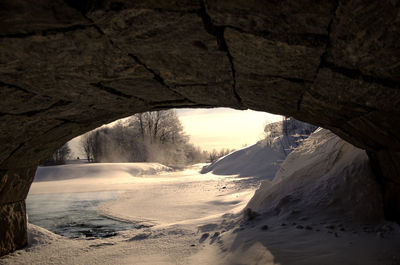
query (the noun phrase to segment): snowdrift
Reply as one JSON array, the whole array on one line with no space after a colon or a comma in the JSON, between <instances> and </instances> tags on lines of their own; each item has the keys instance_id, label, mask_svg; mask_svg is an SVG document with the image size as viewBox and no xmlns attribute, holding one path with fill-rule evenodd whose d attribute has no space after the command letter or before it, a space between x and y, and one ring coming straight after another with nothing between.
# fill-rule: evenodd
<instances>
[{"instance_id":1,"label":"snowdrift","mask_svg":"<svg viewBox=\"0 0 400 265\"><path fill-rule=\"evenodd\" d=\"M231 153L210 164L202 169L201 173L205 173L212 172L218 175L232 175L237 174L241 177L256 177L256 178L272 180L281 164L285 159L287 155L305 139L307 138L310 133L316 129L316 126L298 121L292 118L287 119L287 120L266 125L265 130L267 135L266 138L250 146Z\"/></svg>"},{"instance_id":2,"label":"snowdrift","mask_svg":"<svg viewBox=\"0 0 400 265\"><path fill-rule=\"evenodd\" d=\"M84 178L105 178L120 177L121 175L130 176L153 175L163 171L172 171L171 168L158 163L94 163L92 164L73 164L57 166L38 167L34 180L34 182L61 180Z\"/></svg>"},{"instance_id":3,"label":"snowdrift","mask_svg":"<svg viewBox=\"0 0 400 265\"><path fill-rule=\"evenodd\" d=\"M281 163L282 163L286 156L282 150L281 146L277 145L269 146L266 141L260 141L253 145L233 152L221 158L215 162L205 167L201 170L201 173L206 173L211 172L218 175L232 175L237 174L241 177L255 177L265 179L272 180Z\"/></svg>"},{"instance_id":4,"label":"snowdrift","mask_svg":"<svg viewBox=\"0 0 400 265\"><path fill-rule=\"evenodd\" d=\"M28 243L27 247L32 247L38 245L46 245L56 241L65 240L65 238L50 231L36 225L29 223L27 224L28 232Z\"/></svg>"},{"instance_id":5,"label":"snowdrift","mask_svg":"<svg viewBox=\"0 0 400 265\"><path fill-rule=\"evenodd\" d=\"M370 168L366 152L351 145L329 131L324 129L319 129L288 156L277 173L273 182L264 181L246 207L259 212L267 213L282 218L315 217L320 216L337 218L365 222L381 220L383 217L381 196L378 184Z\"/></svg>"}]
</instances>

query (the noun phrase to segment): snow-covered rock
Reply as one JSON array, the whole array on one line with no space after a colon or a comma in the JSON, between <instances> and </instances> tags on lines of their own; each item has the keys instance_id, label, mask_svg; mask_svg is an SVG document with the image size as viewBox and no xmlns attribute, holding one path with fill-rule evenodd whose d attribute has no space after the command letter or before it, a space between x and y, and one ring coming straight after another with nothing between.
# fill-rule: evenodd
<instances>
[{"instance_id":1,"label":"snow-covered rock","mask_svg":"<svg viewBox=\"0 0 400 265\"><path fill-rule=\"evenodd\" d=\"M284 161L287 155L314 131L316 127L312 125L298 121L292 118L286 120L265 125L265 130L266 138L253 145L241 149L231 153L210 164L202 169L201 173L205 173L212 172L218 175L232 175L237 174L241 177L254 177L271 180L273 179L282 162Z\"/></svg>"},{"instance_id":2,"label":"snow-covered rock","mask_svg":"<svg viewBox=\"0 0 400 265\"><path fill-rule=\"evenodd\" d=\"M382 205L382 200L379 186L371 170L366 152L351 145L329 131L324 129L318 129L286 158L272 182L264 181L246 207L259 212L270 213L282 218L313 217L331 217L366 222L379 220L383 218Z\"/></svg>"}]
</instances>

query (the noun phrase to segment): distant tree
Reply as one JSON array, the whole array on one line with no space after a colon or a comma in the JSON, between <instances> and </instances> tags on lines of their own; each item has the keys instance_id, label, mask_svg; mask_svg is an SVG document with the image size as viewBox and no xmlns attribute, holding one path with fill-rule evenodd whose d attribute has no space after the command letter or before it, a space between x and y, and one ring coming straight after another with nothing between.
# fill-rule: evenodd
<instances>
[{"instance_id":1,"label":"distant tree","mask_svg":"<svg viewBox=\"0 0 400 265\"><path fill-rule=\"evenodd\" d=\"M213 162L214 162L220 158L227 155L228 154L234 151L234 149L230 149L226 148L226 149L223 148L219 151L218 151L215 149L214 149L208 153L208 161L212 163Z\"/></svg>"},{"instance_id":2,"label":"distant tree","mask_svg":"<svg viewBox=\"0 0 400 265\"><path fill-rule=\"evenodd\" d=\"M287 136L290 132L294 124L293 123L294 119L289 119L291 118L287 116L283 116L282 121L282 134Z\"/></svg>"},{"instance_id":3,"label":"distant tree","mask_svg":"<svg viewBox=\"0 0 400 265\"><path fill-rule=\"evenodd\" d=\"M313 125L299 121L291 117L283 117L281 122L269 123L265 125L264 130L264 142L271 147L274 143L278 142L280 147L282 148L282 152L287 155L294 149L315 130L317 127Z\"/></svg>"},{"instance_id":4,"label":"distant tree","mask_svg":"<svg viewBox=\"0 0 400 265\"><path fill-rule=\"evenodd\" d=\"M63 164L67 161L66 160L70 158L71 150L67 142L66 144L65 144L53 154L53 158L54 157L57 164Z\"/></svg>"},{"instance_id":5,"label":"distant tree","mask_svg":"<svg viewBox=\"0 0 400 265\"><path fill-rule=\"evenodd\" d=\"M222 148L219 153L218 155L219 157L220 158L224 156L225 156L233 151L233 149L231 150L227 148L225 149L226 148Z\"/></svg>"},{"instance_id":6,"label":"distant tree","mask_svg":"<svg viewBox=\"0 0 400 265\"><path fill-rule=\"evenodd\" d=\"M158 162L174 166L181 166L190 163L198 163L206 160L206 156L200 149L195 147L189 143L189 137L184 133L183 128L175 111L173 110L164 110L137 114L127 118L111 127L103 127L83 135L80 143L82 151L86 156L89 162Z\"/></svg>"},{"instance_id":7,"label":"distant tree","mask_svg":"<svg viewBox=\"0 0 400 265\"><path fill-rule=\"evenodd\" d=\"M96 149L95 144L96 144L95 137L95 131L91 131L83 135L80 140L80 144L81 150L85 155L88 162L94 162L94 153Z\"/></svg>"},{"instance_id":8,"label":"distant tree","mask_svg":"<svg viewBox=\"0 0 400 265\"><path fill-rule=\"evenodd\" d=\"M218 151L215 149L211 150L213 151L209 151L208 156L208 160L210 163L215 162L218 158Z\"/></svg>"},{"instance_id":9,"label":"distant tree","mask_svg":"<svg viewBox=\"0 0 400 265\"><path fill-rule=\"evenodd\" d=\"M199 147L195 147L195 146L191 144L187 144L186 143L184 152L186 156L186 163L189 164L193 164L197 163L204 162L208 159L207 158L208 153L204 151L202 151Z\"/></svg>"},{"instance_id":10,"label":"distant tree","mask_svg":"<svg viewBox=\"0 0 400 265\"><path fill-rule=\"evenodd\" d=\"M67 142L66 144L65 144L54 152L51 157L50 157L42 164L45 165L58 165L65 164L66 160L68 160L70 156L71 152L71 150Z\"/></svg>"},{"instance_id":11,"label":"distant tree","mask_svg":"<svg viewBox=\"0 0 400 265\"><path fill-rule=\"evenodd\" d=\"M137 132L141 141L137 147L141 146L139 151L146 154L146 161L160 162L168 165L177 164L181 165L192 159L192 157L188 157L186 153L190 148L187 147L189 140L188 136L184 133L183 128L175 111L173 110L164 110L162 111L157 111L141 113L131 116L128 120L128 127Z\"/></svg>"},{"instance_id":12,"label":"distant tree","mask_svg":"<svg viewBox=\"0 0 400 265\"><path fill-rule=\"evenodd\" d=\"M180 122L175 110L165 110L159 111L148 112L136 114L130 117L129 122L129 126L136 127L139 133L143 140L147 140L150 144L157 143L165 144L168 143L177 143L188 142L188 138L183 131L183 127Z\"/></svg>"}]
</instances>

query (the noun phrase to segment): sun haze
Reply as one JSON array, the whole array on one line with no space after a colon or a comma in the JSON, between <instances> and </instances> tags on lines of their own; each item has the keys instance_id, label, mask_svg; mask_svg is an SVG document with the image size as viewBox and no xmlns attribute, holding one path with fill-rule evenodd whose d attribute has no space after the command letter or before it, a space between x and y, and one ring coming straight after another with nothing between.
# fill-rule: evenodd
<instances>
[{"instance_id":1,"label":"sun haze","mask_svg":"<svg viewBox=\"0 0 400 265\"><path fill-rule=\"evenodd\" d=\"M262 136L265 124L277 121L282 120L282 116L268 113L249 110L237 110L226 108L214 108L212 109L178 109L177 113L186 133L190 136L191 142L205 150L219 149L223 148L236 149L243 147L241 146L252 144L258 141Z\"/></svg>"}]
</instances>

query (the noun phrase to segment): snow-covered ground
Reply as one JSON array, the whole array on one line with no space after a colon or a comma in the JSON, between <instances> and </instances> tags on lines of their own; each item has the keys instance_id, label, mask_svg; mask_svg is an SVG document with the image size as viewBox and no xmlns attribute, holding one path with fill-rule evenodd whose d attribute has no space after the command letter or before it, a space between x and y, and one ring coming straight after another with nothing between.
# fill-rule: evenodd
<instances>
[{"instance_id":1,"label":"snow-covered ground","mask_svg":"<svg viewBox=\"0 0 400 265\"><path fill-rule=\"evenodd\" d=\"M169 168L157 163L101 163L97 164L68 165L49 167L39 167L32 186L29 195L83 192L114 191L124 191L115 201L100 203L99 210L105 215L116 219L138 223L138 221L154 225L169 225L177 223L188 222L192 223L196 220L200 220L212 218L233 210L237 212L242 209L253 194L255 189L243 184L245 179L237 179L233 176L219 176L211 174L199 174L202 164L195 165L183 171L173 171Z\"/></svg>"},{"instance_id":2,"label":"snow-covered ground","mask_svg":"<svg viewBox=\"0 0 400 265\"><path fill-rule=\"evenodd\" d=\"M256 192L251 179L233 175L198 174L203 165L197 165L186 170L177 172L170 171L159 172L155 175L140 175L130 174L132 169L121 170L117 167L105 174L88 178L84 174L78 178L66 177L62 180L34 182L31 192L38 194L77 191L93 191L108 190L123 191L116 200L102 203L99 208L105 214L111 217L135 222L139 221L146 225L141 229L123 231L113 237L93 240L64 238L36 226L29 225L29 246L0 259L0 264L228 264L279 264L283 265L298 264L310 265L341 264L400 264L400 225L383 220L379 187L370 170L365 152L352 146L326 130L318 130L286 158L273 181L266 180Z\"/></svg>"},{"instance_id":3,"label":"snow-covered ground","mask_svg":"<svg viewBox=\"0 0 400 265\"><path fill-rule=\"evenodd\" d=\"M280 165L284 160L286 156L281 147L277 145L272 146L268 145L266 141L258 141L256 144L243 148L225 156L213 163L204 167L201 172L206 173L211 172L218 175L227 175L238 174L242 177L252 177L262 179L267 179L272 180Z\"/></svg>"},{"instance_id":4,"label":"snow-covered ground","mask_svg":"<svg viewBox=\"0 0 400 265\"><path fill-rule=\"evenodd\" d=\"M115 201L110 201L100 204L98 211L111 218L133 222L143 228L126 231L120 231L117 236L100 239L68 239L34 225L29 225L29 247L0 259L0 264L188 264L188 258L201 248L198 240L202 233L214 229L220 221L222 216L226 217L241 211L255 192L255 186L245 185L245 179L238 179L234 176L219 176L211 174L199 174L203 164L195 165L183 171L175 171L158 164L148 163L121 163L119 164L86 164L39 168L30 192L29 196L52 196L62 193L70 193L69 200L73 201L74 191L77 198L83 193L105 191L120 191L119 195Z\"/></svg>"}]
</instances>

